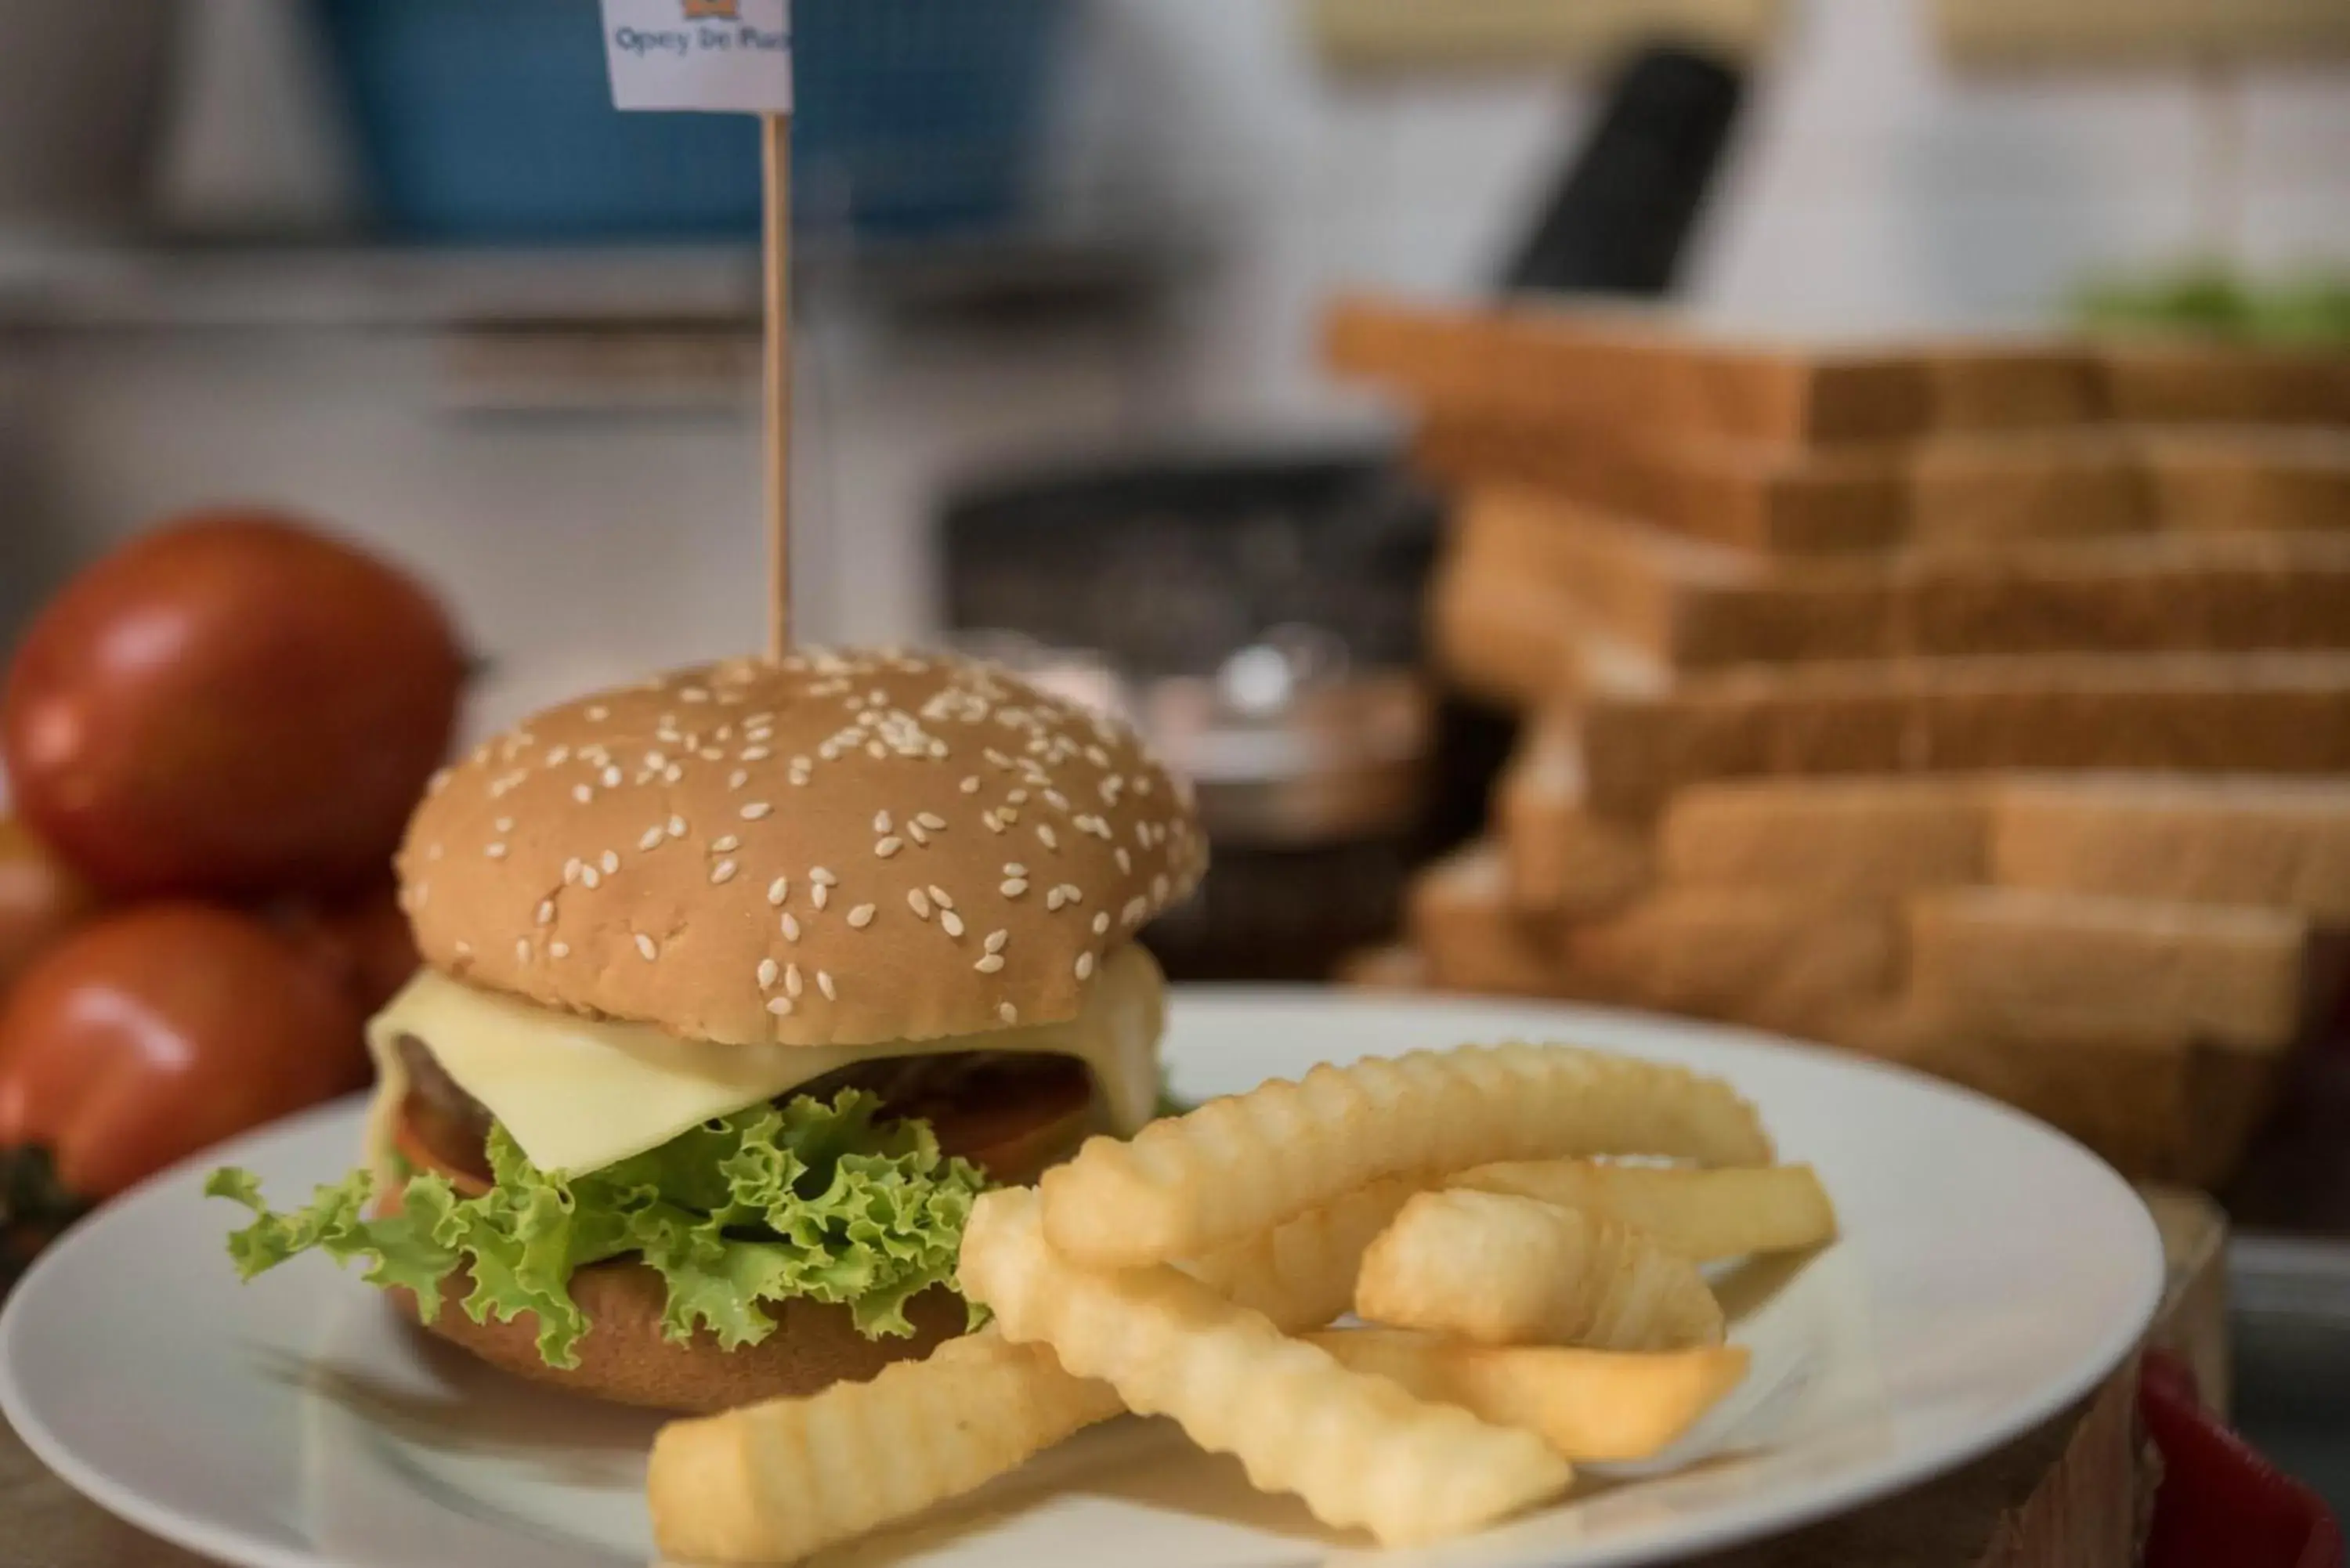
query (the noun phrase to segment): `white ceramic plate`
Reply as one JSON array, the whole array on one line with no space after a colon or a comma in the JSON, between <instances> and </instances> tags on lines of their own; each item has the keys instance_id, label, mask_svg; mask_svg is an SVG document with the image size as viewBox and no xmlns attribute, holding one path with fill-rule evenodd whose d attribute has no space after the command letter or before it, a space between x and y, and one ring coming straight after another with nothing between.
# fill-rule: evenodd
<instances>
[{"instance_id":1,"label":"white ceramic plate","mask_svg":"<svg viewBox=\"0 0 2350 1568\"><path fill-rule=\"evenodd\" d=\"M2057 1135L1982 1099L1892 1071L1731 1031L1575 1010L1271 991L1184 992L1168 1051L1179 1091L1194 1096L1231 1091L1328 1061L1489 1038L1573 1039L1725 1075L1760 1105L1786 1158L1814 1163L1842 1210L1844 1240L1809 1260L1742 1271L1721 1282L1757 1371L1670 1472L1587 1476L1561 1505L1471 1540L1405 1557L1322 1532L1293 1501L1253 1495L1232 1463L1196 1455L1164 1424L1128 1421L1094 1431L954 1510L849 1550L838 1561L990 1567L1104 1561L1147 1568L1282 1568L1357 1561L1462 1568L1581 1568L1656 1562L1791 1528L1946 1470L2054 1414L2115 1367L2148 1323L2162 1283L2158 1241L2140 1201L2108 1168ZM221 1246L235 1211L199 1192L207 1160L161 1178L75 1231L40 1261L0 1316L0 1407L42 1459L98 1501L138 1525L209 1556L252 1564L426 1568L473 1563L527 1568L645 1563L652 1551L639 1490L651 1419L536 1390L466 1363L402 1324L372 1290L314 1260L240 1288ZM356 1107L315 1113L225 1150L284 1201L343 1173L358 1142Z\"/></svg>"}]
</instances>

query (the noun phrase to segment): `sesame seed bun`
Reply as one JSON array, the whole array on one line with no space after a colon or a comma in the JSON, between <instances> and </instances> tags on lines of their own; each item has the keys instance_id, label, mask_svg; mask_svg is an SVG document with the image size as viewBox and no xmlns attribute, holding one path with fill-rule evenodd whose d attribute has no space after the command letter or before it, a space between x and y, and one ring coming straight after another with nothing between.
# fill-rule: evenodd
<instances>
[{"instance_id":1,"label":"sesame seed bun","mask_svg":"<svg viewBox=\"0 0 2350 1568\"><path fill-rule=\"evenodd\" d=\"M486 743L434 781L397 860L404 904L425 961L459 980L582 1014L650 1023L691 1038L730 1044L854 1045L952 1036L1070 1018L1099 959L1195 885L1207 858L1189 795L1124 727L989 667L945 655L806 652L775 665L745 660L685 670L560 706Z\"/></svg>"}]
</instances>

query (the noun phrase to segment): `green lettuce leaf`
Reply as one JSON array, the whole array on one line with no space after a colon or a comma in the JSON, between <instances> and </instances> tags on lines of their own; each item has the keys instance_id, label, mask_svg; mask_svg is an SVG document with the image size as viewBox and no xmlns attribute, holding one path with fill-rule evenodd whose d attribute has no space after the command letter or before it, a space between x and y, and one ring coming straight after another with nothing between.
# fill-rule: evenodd
<instances>
[{"instance_id":1,"label":"green lettuce leaf","mask_svg":"<svg viewBox=\"0 0 2350 1568\"><path fill-rule=\"evenodd\" d=\"M705 1324L728 1350L758 1344L775 1330L762 1303L802 1298L846 1305L868 1337L911 1335L905 1303L935 1285L951 1285L963 1226L984 1178L970 1163L943 1157L926 1122L876 1122L877 1096L846 1090L829 1104L805 1096L701 1125L660 1147L592 1173L565 1178L537 1170L500 1127L493 1127L487 1148L496 1185L481 1198L462 1198L444 1179L427 1174L410 1180L399 1217L369 1218L373 1182L366 1171L315 1191L307 1207L285 1214L271 1210L249 1172L218 1170L205 1190L245 1206L255 1219L228 1240L232 1259L247 1280L307 1251L367 1264L369 1282L413 1290L427 1323L439 1309L443 1279L470 1267L473 1287L463 1305L475 1323L536 1314L539 1352L551 1366L574 1367L588 1322L567 1289L576 1270L616 1257L639 1256L665 1279L665 1334L681 1343Z\"/></svg>"}]
</instances>

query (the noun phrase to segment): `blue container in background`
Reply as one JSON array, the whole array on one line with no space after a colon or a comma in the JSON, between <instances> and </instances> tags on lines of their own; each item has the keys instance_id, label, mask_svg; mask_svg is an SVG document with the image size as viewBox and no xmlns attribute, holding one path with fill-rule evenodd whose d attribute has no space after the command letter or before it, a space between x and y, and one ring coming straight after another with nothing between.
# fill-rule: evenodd
<instances>
[{"instance_id":1,"label":"blue container in background","mask_svg":"<svg viewBox=\"0 0 2350 1568\"><path fill-rule=\"evenodd\" d=\"M521 242L749 234L760 221L756 125L737 115L619 113L611 108L597 0L319 0L333 56L348 89L379 222L395 236L434 241ZM795 212L802 221L872 235L964 232L1015 223L1028 204L1070 0L795 0Z\"/></svg>"}]
</instances>

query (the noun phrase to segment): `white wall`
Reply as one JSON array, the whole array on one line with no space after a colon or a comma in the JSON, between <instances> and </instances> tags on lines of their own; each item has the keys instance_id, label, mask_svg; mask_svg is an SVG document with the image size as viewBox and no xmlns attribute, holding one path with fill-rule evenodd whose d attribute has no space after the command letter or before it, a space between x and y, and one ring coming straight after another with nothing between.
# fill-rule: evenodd
<instances>
[{"instance_id":1,"label":"white wall","mask_svg":"<svg viewBox=\"0 0 2350 1568\"><path fill-rule=\"evenodd\" d=\"M1318 303L1338 286L1465 292L1494 271L1587 112L1580 89L1540 74L1336 81L1320 72L1283 0L1098 0L1086 123L1126 158L1124 186L1167 214L1213 258L1153 330L1012 337L878 330L852 320L811 322L802 351L802 602L811 632L842 639L918 637L931 628L928 510L944 480L1008 452L1236 434L1256 441L1376 422L1373 406L1322 380L1311 354ZM493 715L582 680L755 641L756 458L747 407L650 416L457 417L442 405L432 340L400 334L159 332L60 340L39 395L15 399L39 515L82 545L122 534L165 506L234 494L307 504L390 545L452 587L478 639L507 671ZM2197 83L2159 71L1962 82L1934 62L1917 0L1805 0L1753 109L1725 203L1706 233L1691 290L1708 310L1785 330L1860 330L2044 317L2087 267L2175 257L2199 244L2199 174L2214 107ZM2350 75L2274 67L2247 71L2230 96L2244 139L2235 244L2255 265L2345 258L2350 248ZM172 180L181 213L333 214L338 155L313 92L254 79L255 55L215 35ZM207 27L267 31L280 0L206 0ZM299 60L282 39L258 57Z\"/></svg>"}]
</instances>

